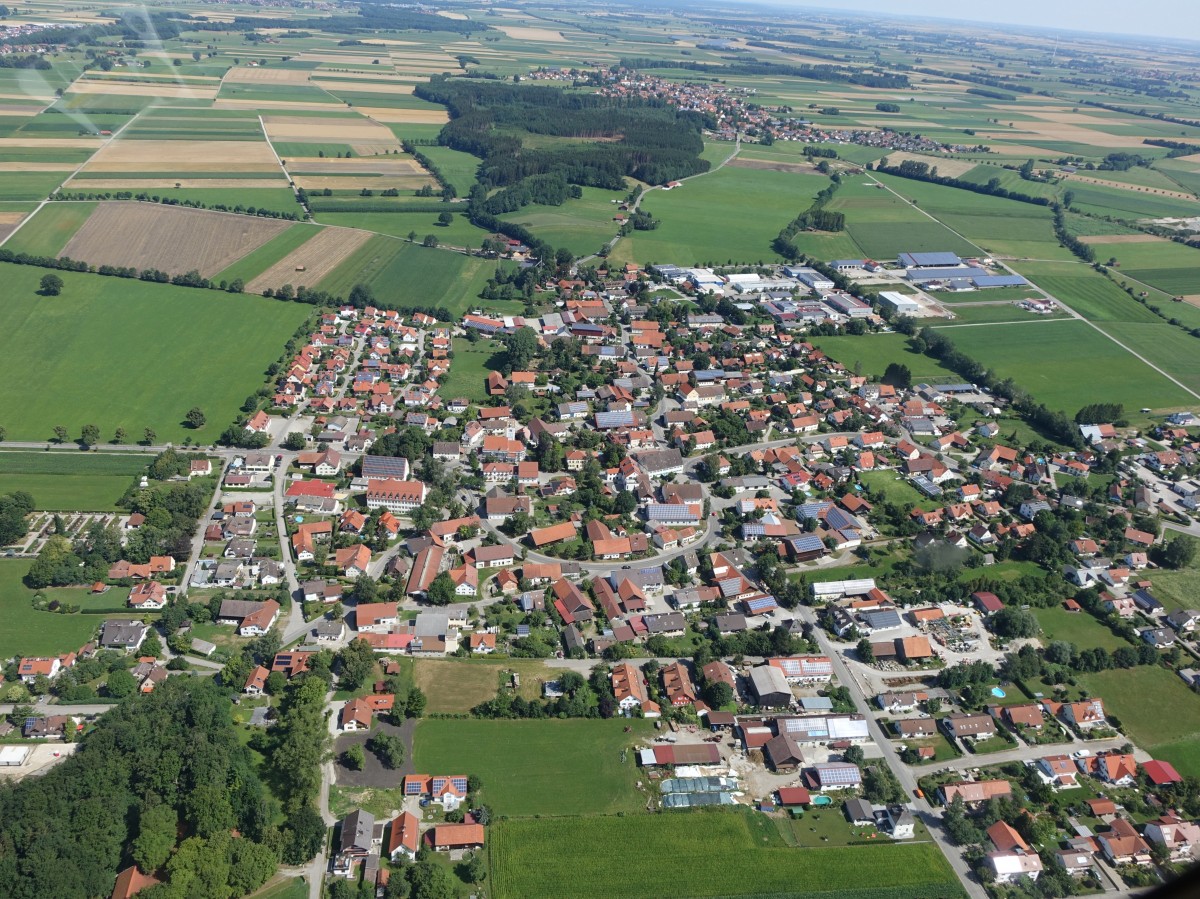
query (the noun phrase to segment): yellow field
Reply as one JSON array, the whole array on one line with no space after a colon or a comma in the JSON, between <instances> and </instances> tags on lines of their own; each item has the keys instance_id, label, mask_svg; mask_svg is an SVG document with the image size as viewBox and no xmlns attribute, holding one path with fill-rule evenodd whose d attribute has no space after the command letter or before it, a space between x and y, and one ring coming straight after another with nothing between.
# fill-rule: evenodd
<instances>
[{"instance_id":1,"label":"yellow field","mask_svg":"<svg viewBox=\"0 0 1200 899\"><path fill-rule=\"evenodd\" d=\"M381 122L386 122L416 124L444 124L450 120L445 110L418 110L360 107L359 112Z\"/></svg>"},{"instance_id":2,"label":"yellow field","mask_svg":"<svg viewBox=\"0 0 1200 899\"><path fill-rule=\"evenodd\" d=\"M208 171L249 172L278 172L278 164L269 146L265 142L251 141L221 141L145 140L127 141L117 140L104 145L88 162L88 169L99 172L151 171L168 172Z\"/></svg>"},{"instance_id":3,"label":"yellow field","mask_svg":"<svg viewBox=\"0 0 1200 899\"><path fill-rule=\"evenodd\" d=\"M267 135L273 141L315 142L330 141L339 143L366 142L396 145L396 139L390 130L379 124L360 117L353 119L333 119L283 115L268 115L263 120Z\"/></svg>"},{"instance_id":4,"label":"yellow field","mask_svg":"<svg viewBox=\"0 0 1200 899\"><path fill-rule=\"evenodd\" d=\"M510 37L520 40L561 43L566 41L560 32L549 29L534 27L500 25L496 27Z\"/></svg>"},{"instance_id":5,"label":"yellow field","mask_svg":"<svg viewBox=\"0 0 1200 899\"><path fill-rule=\"evenodd\" d=\"M78 94L101 95L147 96L164 99L191 99L214 100L217 95L217 87L207 87L198 85L162 84L148 84L121 82L109 82L78 80L68 88L68 93Z\"/></svg>"},{"instance_id":6,"label":"yellow field","mask_svg":"<svg viewBox=\"0 0 1200 899\"><path fill-rule=\"evenodd\" d=\"M304 84L309 81L311 73L307 70L293 69L276 69L261 67L238 66L231 69L226 74L224 80L228 82L237 83L297 84Z\"/></svg>"},{"instance_id":7,"label":"yellow field","mask_svg":"<svg viewBox=\"0 0 1200 899\"><path fill-rule=\"evenodd\" d=\"M257 188L279 188L289 186L282 176L278 179L239 179L173 178L73 179L63 186L79 190L126 190L179 188L183 189L206 188L246 189Z\"/></svg>"}]
</instances>

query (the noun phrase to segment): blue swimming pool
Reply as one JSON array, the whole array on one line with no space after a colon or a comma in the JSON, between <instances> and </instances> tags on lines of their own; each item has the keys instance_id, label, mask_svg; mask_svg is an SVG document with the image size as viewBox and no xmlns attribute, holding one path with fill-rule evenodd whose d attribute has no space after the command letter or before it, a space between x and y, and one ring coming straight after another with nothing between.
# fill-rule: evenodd
<instances>
[{"instance_id":1,"label":"blue swimming pool","mask_svg":"<svg viewBox=\"0 0 1200 899\"><path fill-rule=\"evenodd\" d=\"M992 695L997 698L1003 698L1007 695L1005 691L999 687L993 687L991 690Z\"/></svg>"}]
</instances>

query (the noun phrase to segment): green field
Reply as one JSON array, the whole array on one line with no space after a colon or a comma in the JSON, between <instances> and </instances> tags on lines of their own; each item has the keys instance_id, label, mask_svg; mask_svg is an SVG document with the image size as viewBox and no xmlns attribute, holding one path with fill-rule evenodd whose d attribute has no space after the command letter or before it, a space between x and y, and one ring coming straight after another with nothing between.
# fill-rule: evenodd
<instances>
[{"instance_id":1,"label":"green field","mask_svg":"<svg viewBox=\"0 0 1200 899\"><path fill-rule=\"evenodd\" d=\"M882 376L889 363L896 362L909 366L914 384L924 381L947 383L961 381L960 377L933 358L912 352L908 346L906 337L898 333L888 334L871 334L860 336L824 337L812 337L813 345L852 371L861 370L861 375L878 379Z\"/></svg>"},{"instance_id":2,"label":"green field","mask_svg":"<svg viewBox=\"0 0 1200 899\"><path fill-rule=\"evenodd\" d=\"M299 305L245 296L94 275L60 272L65 285L61 296L46 299L36 294L44 269L3 263L0 274L6 285L7 302L0 308L1 370L7 389L0 403L0 418L10 439L48 441L59 424L75 439L84 424L98 424L102 440L110 440L116 427L124 427L130 440L140 440L146 427L155 429L158 441L213 441L230 424L245 398L263 384L266 367L277 358L288 338L313 310ZM207 425L193 432L181 422L191 407L198 406L207 414ZM151 339L153 333L173 335L168 339Z\"/></svg>"},{"instance_id":3,"label":"green field","mask_svg":"<svg viewBox=\"0 0 1200 899\"><path fill-rule=\"evenodd\" d=\"M1025 323L1033 323L1064 318L1068 317L1066 313L1057 313L1050 315L1036 315L1012 303L994 305L986 304L979 305L967 303L960 303L953 306L954 320L943 323L937 322L930 324L933 328L948 327L952 328L957 325L970 324Z\"/></svg>"},{"instance_id":4,"label":"green field","mask_svg":"<svg viewBox=\"0 0 1200 899\"><path fill-rule=\"evenodd\" d=\"M881 494L886 501L895 503L903 508L919 507L927 510L937 508L940 504L933 500L929 500L907 481L899 477L894 471L887 470L867 471L860 473L859 480L872 494Z\"/></svg>"},{"instance_id":5,"label":"green field","mask_svg":"<svg viewBox=\"0 0 1200 899\"><path fill-rule=\"evenodd\" d=\"M1065 411L1071 416L1083 405L1096 402L1116 402L1135 410L1141 407L1172 408L1189 405L1195 398L1138 360L1083 321L1049 321L1037 324L984 326L956 329L949 333L956 347L967 355L990 367L1001 377L1011 377L1021 387L1052 409Z\"/></svg>"},{"instance_id":6,"label":"green field","mask_svg":"<svg viewBox=\"0 0 1200 899\"><path fill-rule=\"evenodd\" d=\"M80 614L66 615L34 610L31 604L33 592L24 586L22 579L32 563L25 560L0 560L0 617L5 623L0 629L0 658L7 659L16 655L37 656L48 656L77 650L90 639L94 631L103 621L102 617Z\"/></svg>"},{"instance_id":7,"label":"green field","mask_svg":"<svg viewBox=\"0 0 1200 899\"><path fill-rule=\"evenodd\" d=\"M1173 295L1185 295L1200 292L1200 282L1195 274L1200 265L1200 253L1195 248L1164 240L1156 242L1140 243L1094 244L1093 249L1098 261L1106 262L1111 258L1116 258L1119 268L1118 277L1123 274Z\"/></svg>"},{"instance_id":8,"label":"green field","mask_svg":"<svg viewBox=\"0 0 1200 899\"><path fill-rule=\"evenodd\" d=\"M435 235L441 245L475 249L480 247L489 233L471 224L465 213L456 211L457 207L447 207L455 215L450 225L441 225L438 220L439 212L316 212L315 216L321 223L367 230L394 237L406 239L409 234L415 232L419 241L429 234Z\"/></svg>"},{"instance_id":9,"label":"green field","mask_svg":"<svg viewBox=\"0 0 1200 899\"><path fill-rule=\"evenodd\" d=\"M1125 640L1116 635L1107 627L1086 612L1068 612L1060 604L1055 606L1033 609L1034 613L1042 629L1045 642L1060 640L1072 643L1082 649L1100 647L1111 651L1130 644Z\"/></svg>"},{"instance_id":10,"label":"green field","mask_svg":"<svg viewBox=\"0 0 1200 899\"><path fill-rule=\"evenodd\" d=\"M72 452L38 452L0 451L0 494L24 489L33 495L37 509L48 511L115 511L115 504L133 482L134 477L145 470L149 457L131 453L111 454Z\"/></svg>"},{"instance_id":11,"label":"green field","mask_svg":"<svg viewBox=\"0 0 1200 899\"><path fill-rule=\"evenodd\" d=\"M474 720L425 719L419 723L414 740L414 764L419 771L475 774L481 779L488 804L497 814L517 817L541 815L548 816L633 812L643 806L646 799L634 789L637 772L632 750L623 762L621 754L651 730L647 722L635 722L635 734L625 733L626 719ZM546 789L552 783L571 784L569 789Z\"/></svg>"},{"instance_id":12,"label":"green field","mask_svg":"<svg viewBox=\"0 0 1200 899\"><path fill-rule=\"evenodd\" d=\"M1061 301L1089 320L1100 322L1135 322L1158 323L1160 319L1105 277L1085 265L1050 263L1016 263L1015 268L1053 297Z\"/></svg>"},{"instance_id":13,"label":"green field","mask_svg":"<svg viewBox=\"0 0 1200 899\"><path fill-rule=\"evenodd\" d=\"M663 897L707 897L860 896L872 899L934 899L964 895L952 871L934 843L900 844L891 842L856 847L788 848L771 821L745 809L664 813L660 816L598 817L582 818L569 822L542 820L502 821L492 828L491 854L494 895L502 899L532 899L536 897L652 899Z\"/></svg>"},{"instance_id":14,"label":"green field","mask_svg":"<svg viewBox=\"0 0 1200 899\"><path fill-rule=\"evenodd\" d=\"M616 201L625 198L623 193L584 187L582 199L568 199L561 207L530 205L516 212L501 216L504 220L525 226L552 245L566 247L578 256L595 253L617 234L619 226L612 218L618 213ZM652 193L643 202L643 209L657 216L654 200L671 194Z\"/></svg>"},{"instance_id":15,"label":"green field","mask_svg":"<svg viewBox=\"0 0 1200 899\"><path fill-rule=\"evenodd\" d=\"M415 148L436 166L444 178L452 184L460 197L466 197L476 179L475 174L480 162L478 158L467 153L441 146L423 146Z\"/></svg>"},{"instance_id":16,"label":"green field","mask_svg":"<svg viewBox=\"0 0 1200 899\"><path fill-rule=\"evenodd\" d=\"M813 197L829 183L823 176L728 167L685 182L682 186L666 192L655 190L647 194L640 207L662 222L656 230L637 232L617 244L611 256L615 262L670 263L686 266L701 263L776 261L771 243L785 225L808 207Z\"/></svg>"},{"instance_id":17,"label":"green field","mask_svg":"<svg viewBox=\"0 0 1200 899\"><path fill-rule=\"evenodd\" d=\"M1116 669L1079 676L1080 684L1089 690L1091 695L1104 699L1106 712L1117 717L1124 733L1140 747L1154 754L1163 746L1181 744L1191 749L1183 749L1177 756L1187 767L1179 767L1183 775L1200 776L1200 754L1194 750L1200 743L1200 706L1195 695L1172 670L1157 666L1141 666L1131 669Z\"/></svg>"},{"instance_id":18,"label":"green field","mask_svg":"<svg viewBox=\"0 0 1200 899\"><path fill-rule=\"evenodd\" d=\"M495 264L482 259L447 250L426 248L393 238L380 236L366 242L320 283L319 287L337 296L346 297L355 284L362 283L370 286L379 302L390 308L446 308L456 319L469 309L481 304L478 295L495 270Z\"/></svg>"},{"instance_id":19,"label":"green field","mask_svg":"<svg viewBox=\"0 0 1200 899\"><path fill-rule=\"evenodd\" d=\"M87 219L96 206L95 202L75 202L49 203L28 221L3 246L12 252L43 256L58 256L69 240Z\"/></svg>"},{"instance_id":20,"label":"green field","mask_svg":"<svg viewBox=\"0 0 1200 899\"><path fill-rule=\"evenodd\" d=\"M473 344L464 338L456 338L454 342L454 359L449 373L439 386L439 393L446 399L465 397L477 403L483 403L487 398L485 379L493 367L488 364L491 359L504 349L498 341L481 340Z\"/></svg>"}]
</instances>

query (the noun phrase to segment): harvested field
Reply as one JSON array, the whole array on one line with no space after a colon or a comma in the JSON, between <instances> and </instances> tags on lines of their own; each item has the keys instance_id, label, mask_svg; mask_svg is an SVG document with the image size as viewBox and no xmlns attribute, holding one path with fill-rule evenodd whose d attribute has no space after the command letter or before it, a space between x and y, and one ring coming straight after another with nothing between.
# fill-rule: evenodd
<instances>
[{"instance_id":1,"label":"harvested field","mask_svg":"<svg viewBox=\"0 0 1200 899\"><path fill-rule=\"evenodd\" d=\"M757 170L810 174L816 171L813 165L806 163L777 162L765 160L746 159L737 157L728 163L729 166Z\"/></svg>"},{"instance_id":2,"label":"harvested field","mask_svg":"<svg viewBox=\"0 0 1200 899\"><path fill-rule=\"evenodd\" d=\"M281 178L273 179L242 179L198 178L192 179L182 178L116 178L112 179L98 178L73 179L65 184L64 188L80 190L129 190L179 188L183 189L196 188L235 188L242 189L287 187L287 182Z\"/></svg>"},{"instance_id":3,"label":"harvested field","mask_svg":"<svg viewBox=\"0 0 1200 899\"><path fill-rule=\"evenodd\" d=\"M146 96L164 99L190 99L213 100L217 97L217 88L197 85L158 84L117 83L109 81L96 81L78 80L67 91L73 94L96 94L126 96Z\"/></svg>"},{"instance_id":4,"label":"harvested field","mask_svg":"<svg viewBox=\"0 0 1200 899\"><path fill-rule=\"evenodd\" d=\"M398 141L390 144L373 142L357 142L349 145L352 151L360 156L373 156L376 154L386 153L394 150L401 152L402 148Z\"/></svg>"},{"instance_id":5,"label":"harvested field","mask_svg":"<svg viewBox=\"0 0 1200 899\"><path fill-rule=\"evenodd\" d=\"M268 115L263 120L268 137L273 141L319 142L328 141L343 143L359 141L386 143L393 146L396 142L395 136L387 128L363 118L317 118L283 115Z\"/></svg>"},{"instance_id":6,"label":"harvested field","mask_svg":"<svg viewBox=\"0 0 1200 899\"><path fill-rule=\"evenodd\" d=\"M290 222L225 213L135 202L107 202L99 205L86 222L65 246L61 255L90 263L160 269L174 275L196 270L206 277L217 273L288 227Z\"/></svg>"},{"instance_id":7,"label":"harvested field","mask_svg":"<svg viewBox=\"0 0 1200 899\"><path fill-rule=\"evenodd\" d=\"M98 137L57 138L34 138L18 136L4 138L4 148L33 148L50 149L59 148L92 150L102 145L104 140Z\"/></svg>"},{"instance_id":8,"label":"harvested field","mask_svg":"<svg viewBox=\"0 0 1200 899\"><path fill-rule=\"evenodd\" d=\"M72 171L76 166L70 163L54 162L39 163L35 162L0 162L0 172L43 172Z\"/></svg>"},{"instance_id":9,"label":"harvested field","mask_svg":"<svg viewBox=\"0 0 1200 899\"><path fill-rule=\"evenodd\" d=\"M519 40L562 43L567 41L560 32L555 30L533 27L519 26L497 25L496 28L503 32L509 37Z\"/></svg>"},{"instance_id":10,"label":"harvested field","mask_svg":"<svg viewBox=\"0 0 1200 899\"><path fill-rule=\"evenodd\" d=\"M1197 196L1189 193L1108 180L1100 179L1073 174L1068 176L1069 180L1081 182L1111 188L1133 191L1185 200L1195 200Z\"/></svg>"},{"instance_id":11,"label":"harvested field","mask_svg":"<svg viewBox=\"0 0 1200 899\"><path fill-rule=\"evenodd\" d=\"M237 83L297 84L304 84L308 82L311 76L311 71L304 69L289 69L240 66L231 69L226 74L223 81Z\"/></svg>"},{"instance_id":12,"label":"harvested field","mask_svg":"<svg viewBox=\"0 0 1200 899\"><path fill-rule=\"evenodd\" d=\"M919 154L890 152L886 154L890 165L897 166L902 162L909 161L927 164L931 167L937 166L939 175L957 178L974 169L978 165L978 161L951 159Z\"/></svg>"},{"instance_id":13,"label":"harvested field","mask_svg":"<svg viewBox=\"0 0 1200 899\"><path fill-rule=\"evenodd\" d=\"M288 170L294 173L311 174L389 175L424 175L424 171L418 163L410 157L394 156L365 156L339 159L312 157L288 158Z\"/></svg>"},{"instance_id":14,"label":"harvested field","mask_svg":"<svg viewBox=\"0 0 1200 899\"><path fill-rule=\"evenodd\" d=\"M413 124L444 124L449 121L448 113L443 109L429 110L397 109L384 108L359 108L363 114L381 122Z\"/></svg>"},{"instance_id":15,"label":"harvested field","mask_svg":"<svg viewBox=\"0 0 1200 899\"><path fill-rule=\"evenodd\" d=\"M294 112L327 112L340 106L331 97L329 102L269 101L250 99L218 99L214 101L212 108L220 110L257 109L267 108L284 110Z\"/></svg>"},{"instance_id":16,"label":"harvested field","mask_svg":"<svg viewBox=\"0 0 1200 899\"><path fill-rule=\"evenodd\" d=\"M102 147L88 163L88 167L96 171L113 172L134 171L138 172L157 171L176 173L191 171L220 171L235 172L278 171L278 165L270 148L264 141L200 141L152 140L122 141L118 140Z\"/></svg>"},{"instance_id":17,"label":"harvested field","mask_svg":"<svg viewBox=\"0 0 1200 899\"><path fill-rule=\"evenodd\" d=\"M276 288L288 283L318 284L359 247L373 236L371 232L337 227L327 227L250 282L245 289L252 293L260 293L267 288Z\"/></svg>"},{"instance_id":18,"label":"harvested field","mask_svg":"<svg viewBox=\"0 0 1200 899\"><path fill-rule=\"evenodd\" d=\"M1087 244L1118 244L1151 243L1164 241L1164 239L1153 235L1140 234L1108 235L1082 236L1077 239L1081 242Z\"/></svg>"}]
</instances>

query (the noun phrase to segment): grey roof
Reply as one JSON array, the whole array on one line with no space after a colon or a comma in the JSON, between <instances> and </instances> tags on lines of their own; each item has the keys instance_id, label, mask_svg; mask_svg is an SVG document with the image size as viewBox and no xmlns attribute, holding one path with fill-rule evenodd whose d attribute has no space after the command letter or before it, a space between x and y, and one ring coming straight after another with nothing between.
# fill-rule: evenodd
<instances>
[{"instance_id":1,"label":"grey roof","mask_svg":"<svg viewBox=\"0 0 1200 899\"><path fill-rule=\"evenodd\" d=\"M917 252L913 253L899 253L900 264L910 267L960 266L962 260L958 255L950 252Z\"/></svg>"},{"instance_id":2,"label":"grey roof","mask_svg":"<svg viewBox=\"0 0 1200 899\"><path fill-rule=\"evenodd\" d=\"M874 820L874 811L871 803L861 798L855 798L844 801L844 809L847 815L852 821L865 820Z\"/></svg>"},{"instance_id":3,"label":"grey roof","mask_svg":"<svg viewBox=\"0 0 1200 899\"><path fill-rule=\"evenodd\" d=\"M783 674L777 668L768 665L754 668L750 670L750 682L754 694L758 699L767 698L777 699L781 696L788 702L792 697L791 690Z\"/></svg>"},{"instance_id":4,"label":"grey roof","mask_svg":"<svg viewBox=\"0 0 1200 899\"><path fill-rule=\"evenodd\" d=\"M345 817L342 822L340 846L340 851L344 853L357 850L367 852L371 849L375 826L374 816L364 810L356 810Z\"/></svg>"},{"instance_id":5,"label":"grey roof","mask_svg":"<svg viewBox=\"0 0 1200 899\"><path fill-rule=\"evenodd\" d=\"M115 619L105 620L102 627L99 642L103 646L127 646L139 643L149 628L140 621L130 621Z\"/></svg>"},{"instance_id":6,"label":"grey roof","mask_svg":"<svg viewBox=\"0 0 1200 899\"><path fill-rule=\"evenodd\" d=\"M866 610L860 614L865 623L873 630L879 630L899 627L902 623L898 612L893 609L878 609L874 610Z\"/></svg>"},{"instance_id":7,"label":"grey roof","mask_svg":"<svg viewBox=\"0 0 1200 899\"><path fill-rule=\"evenodd\" d=\"M972 279L977 287L982 288L1012 286L1024 286L1029 283L1024 277L1017 275L983 275L973 277Z\"/></svg>"}]
</instances>

